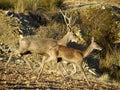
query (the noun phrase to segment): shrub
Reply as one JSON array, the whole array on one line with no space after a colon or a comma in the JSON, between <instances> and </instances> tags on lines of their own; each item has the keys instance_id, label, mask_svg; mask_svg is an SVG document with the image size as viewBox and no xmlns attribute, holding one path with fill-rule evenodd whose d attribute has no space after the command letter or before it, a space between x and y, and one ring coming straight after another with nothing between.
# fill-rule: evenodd
<instances>
[{"instance_id":1,"label":"shrub","mask_svg":"<svg viewBox=\"0 0 120 90\"><path fill-rule=\"evenodd\" d=\"M120 80L120 70L119 72L120 64L120 51L118 50L113 50L111 54L109 53L107 53L105 59L101 59L100 64L100 68L104 73L108 73L111 79L114 79L118 81Z\"/></svg>"},{"instance_id":2,"label":"shrub","mask_svg":"<svg viewBox=\"0 0 120 90\"><path fill-rule=\"evenodd\" d=\"M95 37L96 41L100 44L101 47L103 47L103 49L101 53L100 54L101 58L100 62L100 66L99 66L103 72L108 72L111 77L113 77L113 76L117 78L120 77L120 76L119 72L113 74L114 70L112 72L111 70L111 66L113 63L118 64L114 62L118 62L119 58L119 56L120 52L116 52L116 49L114 43L116 37L120 28L118 27L116 23L115 16L112 12L111 8L108 6L103 6L106 8L102 9L103 5L102 7L100 6L94 6L96 7L91 7L87 8L82 11L82 9L80 15L81 21L80 25L82 30L84 33L85 37L84 37L86 40L88 42L92 36ZM118 66L120 66L119 64Z\"/></svg>"}]
</instances>

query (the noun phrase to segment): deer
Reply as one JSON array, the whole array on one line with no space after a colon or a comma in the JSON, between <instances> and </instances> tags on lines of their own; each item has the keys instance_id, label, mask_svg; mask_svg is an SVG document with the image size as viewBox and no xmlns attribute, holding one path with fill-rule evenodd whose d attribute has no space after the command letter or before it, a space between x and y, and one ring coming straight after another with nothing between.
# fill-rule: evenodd
<instances>
[{"instance_id":1,"label":"deer","mask_svg":"<svg viewBox=\"0 0 120 90\"><path fill-rule=\"evenodd\" d=\"M43 61L45 57L46 58L50 56L48 52L51 48L58 44L61 45L68 46L66 45L70 42L79 42L80 40L80 38L77 36L75 34L72 30L70 23L71 25L71 21L70 18L68 18L60 9L60 11L62 14L64 18L65 23L67 27L67 31L68 30L64 37L62 39L58 40L46 38L40 38L33 36L27 36L23 37L23 35L20 35L19 40L19 48L12 53L11 52L10 58L9 56L7 63L6 61L5 67L7 66L11 59L13 55L19 55L19 56L23 53L24 53L28 51L39 54L43 55ZM85 40L81 39L81 42L85 42L83 41ZM28 62L25 60L28 65L29 66L30 66Z\"/></svg>"},{"instance_id":2,"label":"deer","mask_svg":"<svg viewBox=\"0 0 120 90\"><path fill-rule=\"evenodd\" d=\"M98 50L102 50L102 48L94 41L94 37L92 37L91 42L91 43L87 48L86 50L82 51L69 47L61 45L57 45L50 49L49 52L50 57L46 58L44 58L44 60L42 62L42 66L39 72L38 76L40 76L43 70L45 63L47 63L51 61L52 60L56 59L61 58L66 61L74 64L76 68L76 66L77 66L83 75L85 80L86 80L88 85L90 86L90 84L86 75L82 66L85 56L86 58L94 49ZM76 70L75 68L75 72L76 74ZM61 71L62 75L63 75L63 74ZM58 65L59 67L59 62Z\"/></svg>"},{"instance_id":3,"label":"deer","mask_svg":"<svg viewBox=\"0 0 120 90\"><path fill-rule=\"evenodd\" d=\"M79 41L78 37L74 36L73 32L67 32L67 33L62 39L58 40L51 39L45 38L40 38L33 36L28 36L24 37L21 35L20 34L19 43L19 49L12 53L9 58L6 64L4 65L7 66L11 59L13 55L17 55L21 56L19 55L28 51L43 55L46 54L47 56L47 51L51 48L57 44L63 45L67 45L70 41L74 42L78 42Z\"/></svg>"}]
</instances>

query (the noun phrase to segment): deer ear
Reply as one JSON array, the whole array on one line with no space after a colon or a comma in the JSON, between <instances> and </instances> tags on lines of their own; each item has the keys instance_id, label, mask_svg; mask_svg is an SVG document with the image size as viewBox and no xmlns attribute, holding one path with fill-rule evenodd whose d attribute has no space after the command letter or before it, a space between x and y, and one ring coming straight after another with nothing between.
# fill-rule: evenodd
<instances>
[{"instance_id":1,"label":"deer ear","mask_svg":"<svg viewBox=\"0 0 120 90\"><path fill-rule=\"evenodd\" d=\"M92 37L91 40L91 42L94 42L94 37Z\"/></svg>"}]
</instances>

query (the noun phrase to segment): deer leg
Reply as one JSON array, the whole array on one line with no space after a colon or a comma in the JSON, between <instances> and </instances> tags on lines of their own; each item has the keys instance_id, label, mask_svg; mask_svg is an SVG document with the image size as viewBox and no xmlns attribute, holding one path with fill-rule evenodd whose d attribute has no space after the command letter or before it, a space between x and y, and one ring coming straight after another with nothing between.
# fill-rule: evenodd
<instances>
[{"instance_id":1,"label":"deer leg","mask_svg":"<svg viewBox=\"0 0 120 90\"><path fill-rule=\"evenodd\" d=\"M65 78L64 74L63 73L60 69L60 63L63 67L63 64L59 62L58 64L57 62L57 69L59 69L61 75Z\"/></svg>"},{"instance_id":2,"label":"deer leg","mask_svg":"<svg viewBox=\"0 0 120 90\"><path fill-rule=\"evenodd\" d=\"M77 72L76 67L76 66L73 62L73 67L74 71L69 75L67 75L67 77L71 76Z\"/></svg>"},{"instance_id":3,"label":"deer leg","mask_svg":"<svg viewBox=\"0 0 120 90\"><path fill-rule=\"evenodd\" d=\"M44 55L42 61L40 68L39 67L38 79L41 74L43 70L44 66L44 65L46 58ZM39 62L39 64L40 64L40 63Z\"/></svg>"},{"instance_id":4,"label":"deer leg","mask_svg":"<svg viewBox=\"0 0 120 90\"><path fill-rule=\"evenodd\" d=\"M71 75L75 74L78 71L76 70L76 65L74 63L72 64L73 65L74 72L71 73L69 76L62 62L61 62L62 60L56 60L59 61L58 63L62 65L64 71L67 74L66 77L72 76ZM58 67L58 65L57 65L57 70L58 70L58 68L60 68L60 65L59 65L59 67ZM58 57L57 59L59 59ZM63 76L64 74L62 74ZM62 73L63 73L63 72Z\"/></svg>"},{"instance_id":5,"label":"deer leg","mask_svg":"<svg viewBox=\"0 0 120 90\"><path fill-rule=\"evenodd\" d=\"M90 84L86 75L82 66L82 63L80 63L80 66L77 62L76 64L77 66L80 70L84 77L87 82L87 83L90 87Z\"/></svg>"},{"instance_id":6,"label":"deer leg","mask_svg":"<svg viewBox=\"0 0 120 90\"><path fill-rule=\"evenodd\" d=\"M13 55L13 53L11 53L10 56L5 65L6 68L11 59Z\"/></svg>"},{"instance_id":7,"label":"deer leg","mask_svg":"<svg viewBox=\"0 0 120 90\"><path fill-rule=\"evenodd\" d=\"M36 60L34 61L40 66L38 68L41 66L41 62L38 60ZM39 58L38 54L36 54L36 58L38 59ZM35 71L38 71L39 69L35 69ZM35 68L35 67L34 66L34 68Z\"/></svg>"},{"instance_id":8,"label":"deer leg","mask_svg":"<svg viewBox=\"0 0 120 90\"><path fill-rule=\"evenodd\" d=\"M77 72L76 67L77 66L73 63L74 72L71 73L71 75L75 74Z\"/></svg>"},{"instance_id":9,"label":"deer leg","mask_svg":"<svg viewBox=\"0 0 120 90\"><path fill-rule=\"evenodd\" d=\"M26 64L27 64L30 69L32 69L32 68L29 62L27 61L29 60L24 59L26 60L24 60Z\"/></svg>"},{"instance_id":10,"label":"deer leg","mask_svg":"<svg viewBox=\"0 0 120 90\"><path fill-rule=\"evenodd\" d=\"M64 72L67 74L65 77L67 77L68 76L68 74L62 62L59 63L62 65ZM63 72L62 72L63 73ZM63 75L64 75L64 74Z\"/></svg>"},{"instance_id":11,"label":"deer leg","mask_svg":"<svg viewBox=\"0 0 120 90\"><path fill-rule=\"evenodd\" d=\"M69 75L68 74L64 67L62 63L60 62L62 64L64 71L67 73L66 77L67 77L71 76L77 72L76 67L77 66L73 63L72 63L74 71Z\"/></svg>"},{"instance_id":12,"label":"deer leg","mask_svg":"<svg viewBox=\"0 0 120 90\"><path fill-rule=\"evenodd\" d=\"M54 59L54 56L46 56L48 57L44 56L42 60L41 66L39 70L38 77L38 79L41 74L43 70L45 63L47 63Z\"/></svg>"},{"instance_id":13,"label":"deer leg","mask_svg":"<svg viewBox=\"0 0 120 90\"><path fill-rule=\"evenodd\" d=\"M13 53L11 53L5 65L6 68L9 63L13 55L16 55ZM19 56L20 56L20 55L19 54Z\"/></svg>"},{"instance_id":14,"label":"deer leg","mask_svg":"<svg viewBox=\"0 0 120 90\"><path fill-rule=\"evenodd\" d=\"M59 69L60 70L60 63L62 65L64 72L68 75L66 70L62 62L62 58L60 57L58 57L57 60L57 71ZM63 72L62 73L62 75L64 75ZM60 71L60 72L61 72L61 71Z\"/></svg>"}]
</instances>

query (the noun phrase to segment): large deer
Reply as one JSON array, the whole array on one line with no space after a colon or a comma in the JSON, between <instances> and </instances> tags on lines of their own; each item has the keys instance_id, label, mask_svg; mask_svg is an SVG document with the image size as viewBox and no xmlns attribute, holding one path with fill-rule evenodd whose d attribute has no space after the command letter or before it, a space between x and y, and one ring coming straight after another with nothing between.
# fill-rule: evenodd
<instances>
[{"instance_id":1,"label":"large deer","mask_svg":"<svg viewBox=\"0 0 120 90\"><path fill-rule=\"evenodd\" d=\"M43 59L48 57L50 56L48 52L48 51L56 45L58 44L60 45L64 45L66 46L69 42L73 41L71 42L76 42L80 41L80 38L83 43L84 41L84 40L75 35L76 34L72 32L72 29L70 23L71 25L71 21L70 18L66 17L66 16L60 9L60 11L64 18L65 23L67 26L67 28L68 32L66 34L62 39L58 40L51 39L45 38L40 38L33 36L25 36L27 37L20 36L19 43L19 49L12 53L9 58L6 64L4 65L7 66L10 61L12 57L12 56L16 54L16 55L27 52L28 51L40 54L44 54ZM27 61L25 62L30 66Z\"/></svg>"},{"instance_id":2,"label":"large deer","mask_svg":"<svg viewBox=\"0 0 120 90\"><path fill-rule=\"evenodd\" d=\"M74 63L81 71L81 72L86 80L89 86L90 86L90 84L87 78L83 68L82 65L85 57L87 57L94 49L101 50L103 49L94 41L94 38L92 38L91 41L91 43L86 50L82 51L68 47L60 45L57 45L50 49L49 52L50 57L46 58L44 58L43 62L42 60L42 65L40 66L42 66L40 70L39 75L41 74L44 67L44 64L54 59L62 58L64 60L68 62Z\"/></svg>"}]
</instances>

